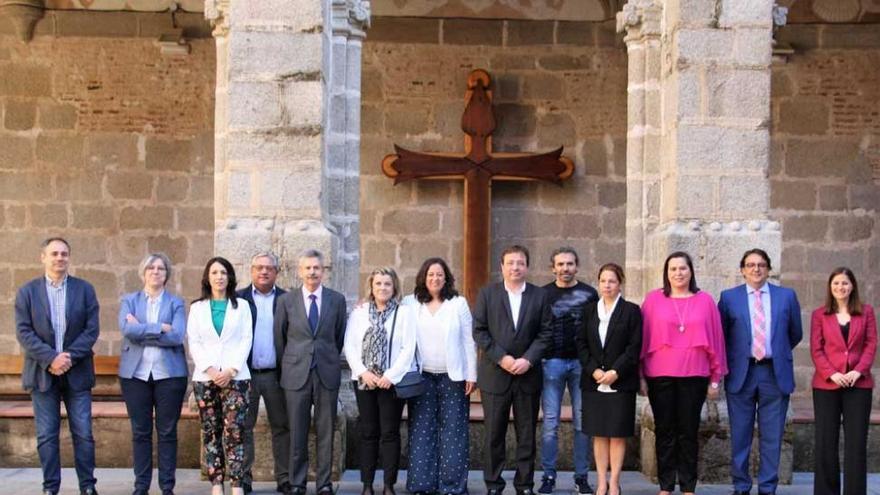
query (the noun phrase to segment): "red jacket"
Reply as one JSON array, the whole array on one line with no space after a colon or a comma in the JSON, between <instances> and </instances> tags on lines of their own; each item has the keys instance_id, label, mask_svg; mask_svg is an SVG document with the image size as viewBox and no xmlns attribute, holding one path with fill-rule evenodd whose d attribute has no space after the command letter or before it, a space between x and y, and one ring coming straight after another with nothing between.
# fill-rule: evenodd
<instances>
[{"instance_id":1,"label":"red jacket","mask_svg":"<svg viewBox=\"0 0 880 495\"><path fill-rule=\"evenodd\" d=\"M812 314L811 323L810 349L815 368L812 384L814 389L835 390L841 388L829 379L836 372L845 373L852 370L860 372L862 376L855 382L854 387L871 389L874 385L871 370L877 347L878 336L874 309L869 305L863 303L862 314L851 316L851 320L848 341L844 342L842 333L835 314L825 314L824 306L816 309Z\"/></svg>"}]
</instances>

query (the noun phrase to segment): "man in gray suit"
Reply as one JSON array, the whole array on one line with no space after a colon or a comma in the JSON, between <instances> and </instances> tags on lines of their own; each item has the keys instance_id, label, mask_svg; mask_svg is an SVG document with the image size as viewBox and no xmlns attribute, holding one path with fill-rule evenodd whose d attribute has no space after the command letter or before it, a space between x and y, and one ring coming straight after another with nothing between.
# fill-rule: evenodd
<instances>
[{"instance_id":1,"label":"man in gray suit","mask_svg":"<svg viewBox=\"0 0 880 495\"><path fill-rule=\"evenodd\" d=\"M281 385L285 391L291 439L290 481L295 495L305 495L308 469L308 434L311 421L311 410L314 405L317 440L316 486L318 495L332 495L333 489L330 478L331 473L333 436L337 410L337 398L341 380L340 355L343 345L346 322L346 303L343 295L322 285L324 269L322 254L316 250L307 250L298 257L298 273L303 285L278 298L275 316L275 347L281 355Z\"/></svg>"},{"instance_id":2,"label":"man in gray suit","mask_svg":"<svg viewBox=\"0 0 880 495\"><path fill-rule=\"evenodd\" d=\"M258 417L260 400L262 396L272 434L272 450L277 491L288 495L292 489L289 478L290 435L284 393L280 385L280 350L274 345L274 314L278 298L287 292L275 285L279 269L279 260L273 253L265 252L252 256L250 271L252 283L237 292L237 296L246 300L250 306L253 326L253 345L247 362L251 375L251 392L248 413L244 426L244 473L243 488L246 494L252 492L252 470L255 457L254 430Z\"/></svg>"}]
</instances>

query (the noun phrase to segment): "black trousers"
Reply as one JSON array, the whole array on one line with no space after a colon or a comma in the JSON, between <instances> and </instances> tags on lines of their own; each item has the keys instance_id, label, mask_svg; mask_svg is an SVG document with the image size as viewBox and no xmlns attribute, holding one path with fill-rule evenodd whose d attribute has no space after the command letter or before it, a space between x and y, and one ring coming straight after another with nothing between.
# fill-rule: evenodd
<instances>
[{"instance_id":1,"label":"black trousers","mask_svg":"<svg viewBox=\"0 0 880 495\"><path fill-rule=\"evenodd\" d=\"M355 393L359 411L358 424L360 442L360 460L361 480L365 485L373 483L378 459L381 453L381 466L383 470L385 486L392 486L396 483L399 468L401 444L400 427L404 401L397 398L393 389L360 390L356 388Z\"/></svg>"},{"instance_id":2,"label":"black trousers","mask_svg":"<svg viewBox=\"0 0 880 495\"><path fill-rule=\"evenodd\" d=\"M698 454L698 439L701 410L706 398L708 383L708 377L658 377L647 379L649 401L653 412L655 425L655 447L660 490L674 491L677 479L681 492L694 492L697 484Z\"/></svg>"},{"instance_id":3,"label":"black trousers","mask_svg":"<svg viewBox=\"0 0 880 495\"><path fill-rule=\"evenodd\" d=\"M872 389L856 388L834 390L825 390L813 389L815 444L815 470L814 495L840 495L839 435L842 416L844 436L844 495L865 495L867 491L867 462L866 455L868 431L872 399Z\"/></svg>"},{"instance_id":4,"label":"black trousers","mask_svg":"<svg viewBox=\"0 0 880 495\"><path fill-rule=\"evenodd\" d=\"M513 484L518 492L533 488L534 468L536 449L536 428L541 395L537 393L528 393L521 390L514 384L506 393L496 394L483 391L481 396L485 417L484 425L485 431L484 445L485 451L484 479L487 489L504 489L505 483L502 477L502 471L505 463L506 445L506 434L512 406L516 440L515 459L516 470Z\"/></svg>"}]
</instances>

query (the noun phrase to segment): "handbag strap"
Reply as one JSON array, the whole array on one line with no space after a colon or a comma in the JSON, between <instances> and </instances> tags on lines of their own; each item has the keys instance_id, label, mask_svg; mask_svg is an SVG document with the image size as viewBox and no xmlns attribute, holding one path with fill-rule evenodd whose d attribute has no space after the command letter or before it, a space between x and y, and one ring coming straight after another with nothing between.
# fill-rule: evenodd
<instances>
[{"instance_id":1,"label":"handbag strap","mask_svg":"<svg viewBox=\"0 0 880 495\"><path fill-rule=\"evenodd\" d=\"M387 364L386 369L391 367L391 357L393 346L393 340L395 331L397 315L399 308L399 306L395 308L392 323L392 327L390 336L389 341L389 346L387 360Z\"/></svg>"},{"instance_id":2,"label":"handbag strap","mask_svg":"<svg viewBox=\"0 0 880 495\"><path fill-rule=\"evenodd\" d=\"M395 311L392 322L392 327L390 336L389 341L389 348L387 362L387 368L391 368L391 356L393 340L395 331L397 314L399 307L395 309ZM421 372L418 354L418 349L416 349L416 353L415 358L416 363L417 371Z\"/></svg>"}]
</instances>

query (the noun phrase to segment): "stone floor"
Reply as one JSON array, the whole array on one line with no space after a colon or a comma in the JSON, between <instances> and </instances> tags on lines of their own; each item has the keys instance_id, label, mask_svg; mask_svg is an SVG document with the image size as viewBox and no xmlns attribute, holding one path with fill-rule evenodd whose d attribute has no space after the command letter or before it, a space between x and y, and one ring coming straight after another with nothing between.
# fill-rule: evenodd
<instances>
[{"instance_id":1,"label":"stone floor","mask_svg":"<svg viewBox=\"0 0 880 495\"><path fill-rule=\"evenodd\" d=\"M41 479L40 470L31 468L11 469L0 469L0 492L18 495L39 494ZM96 475L98 479L98 491L103 495L127 495L131 493L131 471L122 469L98 469ZM179 495L201 495L210 493L209 485L199 479L199 473L195 470L179 470L175 492ZM638 472L625 472L623 478L622 491L627 495L655 495L658 489ZM793 485L780 487L777 495L812 495L812 473L795 473ZM338 493L355 495L361 493L358 472L349 470L344 475L338 486ZM74 469L63 469L61 495L74 495L78 494ZM697 491L697 495L730 495L731 487L724 485L699 485ZM471 495L485 494L485 488L481 481L481 472L471 470L469 481L469 491ZM573 493L573 484L570 473L561 473L556 494L569 495ZM880 473L869 474L868 487L868 495L880 495ZM255 486L254 494L275 494L275 483L260 483ZM398 487L398 493L405 494L405 472L402 472ZM513 495L511 481L513 472L506 472L505 477L508 481L508 487L505 493ZM160 493L155 487L156 477L154 473L154 489L151 493ZM540 473L536 473L536 485L540 478ZM591 473L591 481L595 479L595 473ZM313 487L309 486L309 493L313 494ZM377 480L382 479L379 473Z\"/></svg>"}]
</instances>

